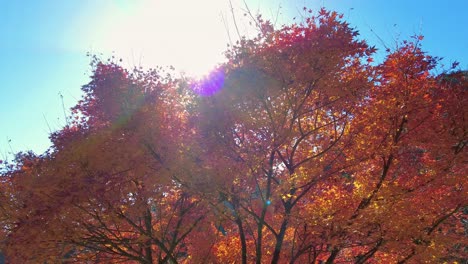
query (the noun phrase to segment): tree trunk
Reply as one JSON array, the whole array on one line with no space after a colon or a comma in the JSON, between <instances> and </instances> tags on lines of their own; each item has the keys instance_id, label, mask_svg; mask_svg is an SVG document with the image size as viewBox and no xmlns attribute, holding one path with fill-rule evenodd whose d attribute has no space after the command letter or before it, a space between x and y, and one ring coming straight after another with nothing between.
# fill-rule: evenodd
<instances>
[{"instance_id":1,"label":"tree trunk","mask_svg":"<svg viewBox=\"0 0 468 264\"><path fill-rule=\"evenodd\" d=\"M236 223L239 229L239 234L240 236L241 246L242 264L247 264L247 248L245 235L241 219L240 219L238 215L236 218Z\"/></svg>"},{"instance_id":2,"label":"tree trunk","mask_svg":"<svg viewBox=\"0 0 468 264\"><path fill-rule=\"evenodd\" d=\"M283 201L283 205L285 209L285 214L284 219L281 225L280 230L277 236L276 237L276 243L274 252L271 264L275 264L279 261L285 234L289 221L290 214L293 206L291 203L291 199L286 202Z\"/></svg>"},{"instance_id":3,"label":"tree trunk","mask_svg":"<svg viewBox=\"0 0 468 264\"><path fill-rule=\"evenodd\" d=\"M276 243L274 252L272 260L272 262L270 263L274 264L278 263L280 257L280 253L282 248L282 245L284 240L285 232L287 228L289 217L289 212L288 214L281 224L280 231L276 239Z\"/></svg>"},{"instance_id":4,"label":"tree trunk","mask_svg":"<svg viewBox=\"0 0 468 264\"><path fill-rule=\"evenodd\" d=\"M332 264L340 251L338 248L334 247L331 252L331 254L325 263L326 264Z\"/></svg>"}]
</instances>

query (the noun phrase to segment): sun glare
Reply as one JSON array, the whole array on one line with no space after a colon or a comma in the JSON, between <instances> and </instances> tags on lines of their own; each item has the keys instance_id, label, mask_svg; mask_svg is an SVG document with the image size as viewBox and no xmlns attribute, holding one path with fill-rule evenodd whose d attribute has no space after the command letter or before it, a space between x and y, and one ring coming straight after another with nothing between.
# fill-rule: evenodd
<instances>
[{"instance_id":1,"label":"sun glare","mask_svg":"<svg viewBox=\"0 0 468 264\"><path fill-rule=\"evenodd\" d=\"M109 53L113 52L131 66L153 67L158 66L174 66L177 71L184 72L188 75L195 77L200 77L206 74L219 63L223 61L223 55L228 39L225 26L221 18L222 12L226 12L225 2L217 0L173 0L155 1L147 0L142 2L132 1L108 6L104 16L100 17L94 34L95 38L93 49L99 52Z\"/></svg>"}]
</instances>

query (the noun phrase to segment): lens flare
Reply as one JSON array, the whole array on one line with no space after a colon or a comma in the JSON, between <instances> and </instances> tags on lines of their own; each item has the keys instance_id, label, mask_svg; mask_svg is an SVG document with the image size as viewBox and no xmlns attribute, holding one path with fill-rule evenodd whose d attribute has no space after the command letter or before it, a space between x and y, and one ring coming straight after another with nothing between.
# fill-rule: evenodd
<instances>
[{"instance_id":1,"label":"lens flare","mask_svg":"<svg viewBox=\"0 0 468 264\"><path fill-rule=\"evenodd\" d=\"M224 69L223 68L219 68L217 69L212 71L209 75L195 83L190 87L198 94L202 96L211 96L215 94L222 89L224 85L225 77Z\"/></svg>"}]
</instances>

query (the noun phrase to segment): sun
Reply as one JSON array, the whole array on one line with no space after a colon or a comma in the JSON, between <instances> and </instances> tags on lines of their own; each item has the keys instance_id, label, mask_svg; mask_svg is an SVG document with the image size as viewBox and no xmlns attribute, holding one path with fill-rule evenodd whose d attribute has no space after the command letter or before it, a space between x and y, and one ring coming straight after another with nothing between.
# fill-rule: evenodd
<instances>
[{"instance_id":1,"label":"sun","mask_svg":"<svg viewBox=\"0 0 468 264\"><path fill-rule=\"evenodd\" d=\"M153 67L158 66L174 66L177 71L182 72L194 77L199 77L206 74L225 58L223 54L227 46L228 40L227 30L221 15L226 12L226 1L216 0L146 0L144 1L123 1L118 4L114 3L106 7L106 11L99 18L96 24L94 45L93 50L106 54L112 52L131 66Z\"/></svg>"}]
</instances>

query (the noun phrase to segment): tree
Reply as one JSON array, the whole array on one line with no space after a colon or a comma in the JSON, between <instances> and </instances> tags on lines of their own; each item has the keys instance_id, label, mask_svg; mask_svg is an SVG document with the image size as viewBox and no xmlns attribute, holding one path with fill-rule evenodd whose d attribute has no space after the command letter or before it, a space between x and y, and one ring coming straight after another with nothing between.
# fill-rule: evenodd
<instances>
[{"instance_id":1,"label":"tree","mask_svg":"<svg viewBox=\"0 0 468 264\"><path fill-rule=\"evenodd\" d=\"M170 155L177 155L175 147L167 149L182 123L172 119L177 107L165 87L170 87L171 80L160 77L156 71L145 73L135 71L131 74L114 63L104 64L96 61L94 74L90 83L82 88L86 95L74 109L74 123L51 136L54 146L50 153L39 156L30 153L18 156L17 167L5 176L12 189L5 198L10 203L14 201L17 206L12 214L6 252L10 254L12 261L57 261L61 259L78 261L82 259L109 262L128 260L144 263L175 261L186 254L185 238L203 220L205 212L199 209L201 201L186 192L173 180L178 174L173 165L167 165L166 160L174 160ZM164 131L158 128L165 126Z\"/></svg>"},{"instance_id":2,"label":"tree","mask_svg":"<svg viewBox=\"0 0 468 264\"><path fill-rule=\"evenodd\" d=\"M112 62L93 61L94 73L89 84L83 86L84 98L72 109L74 122L51 136L53 147L45 154L22 153L2 174L1 210L4 242L2 249L11 261L22 262L48 261L154 263L267 263L422 263L466 260L466 245L462 242L465 235L466 185L466 72L453 72L436 76L433 71L438 61L421 50L420 37L404 42L377 65L371 59L376 50L357 38L358 34L337 13L322 10L302 22L276 29L267 21L258 18L259 36L253 39L243 39L227 53L227 61L202 81L171 77L160 69L145 71L138 69L129 71Z\"/></svg>"}]
</instances>

